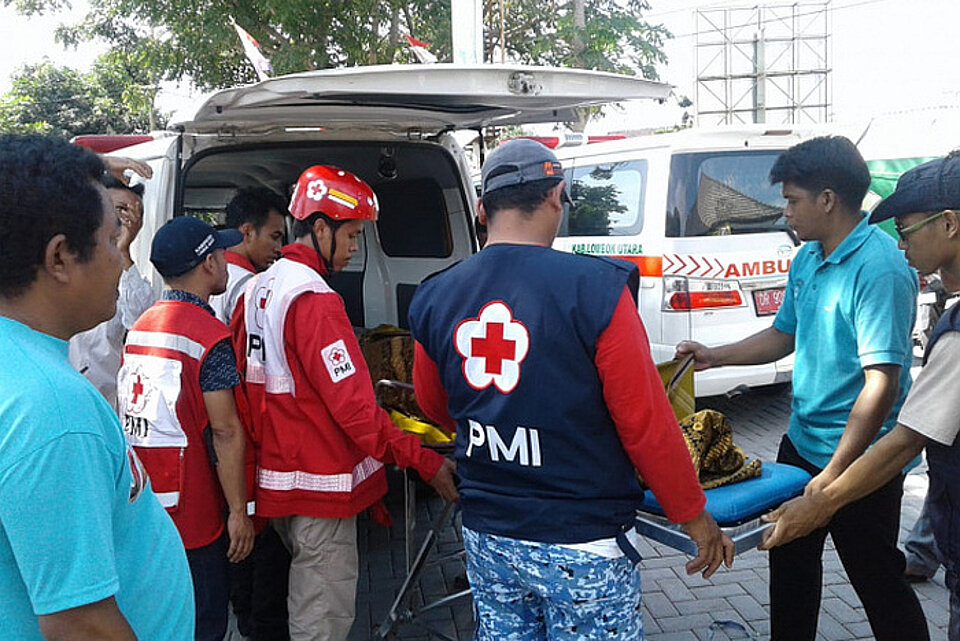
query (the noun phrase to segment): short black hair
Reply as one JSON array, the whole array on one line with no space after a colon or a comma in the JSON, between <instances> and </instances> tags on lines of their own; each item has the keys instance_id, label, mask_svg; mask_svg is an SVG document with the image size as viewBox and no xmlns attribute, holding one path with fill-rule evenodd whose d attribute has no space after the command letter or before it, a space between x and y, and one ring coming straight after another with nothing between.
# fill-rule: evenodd
<instances>
[{"instance_id":1,"label":"short black hair","mask_svg":"<svg viewBox=\"0 0 960 641\"><path fill-rule=\"evenodd\" d=\"M501 188L487 193L481 197L485 212L488 220L493 219L500 210L509 209L517 209L527 215L531 214L547 199L549 192L560 182L554 179L547 179L528 182ZM504 167L504 172L511 171L510 167ZM495 171L490 177L498 175Z\"/></svg>"},{"instance_id":2,"label":"short black hair","mask_svg":"<svg viewBox=\"0 0 960 641\"><path fill-rule=\"evenodd\" d=\"M101 178L101 182L106 189L121 189L129 191L133 193L141 199L143 198L145 187L143 183L136 183L132 185L125 184L110 173L104 173Z\"/></svg>"},{"instance_id":3,"label":"short black hair","mask_svg":"<svg viewBox=\"0 0 960 641\"><path fill-rule=\"evenodd\" d=\"M0 297L15 298L26 292L34 281L44 260L47 244L55 235L65 234L67 247L82 261L91 260L96 241L96 233L103 221L104 199L98 186L105 166L98 156L89 150L56 138L34 134L26 135L0 135L0 267Z\"/></svg>"},{"instance_id":4,"label":"short black hair","mask_svg":"<svg viewBox=\"0 0 960 641\"><path fill-rule=\"evenodd\" d=\"M266 187L249 187L239 189L227 205L225 211L225 222L226 228L237 229L245 223L251 223L258 232L268 221L270 210L276 210L282 215L288 215L287 203L283 197L273 190Z\"/></svg>"},{"instance_id":5,"label":"short black hair","mask_svg":"<svg viewBox=\"0 0 960 641\"><path fill-rule=\"evenodd\" d=\"M869 170L856 146L847 138L840 136L823 136L802 142L781 153L771 169L769 177L771 184L792 183L808 191L818 193L829 188L838 195L844 207L853 211L859 211L871 181Z\"/></svg>"}]
</instances>

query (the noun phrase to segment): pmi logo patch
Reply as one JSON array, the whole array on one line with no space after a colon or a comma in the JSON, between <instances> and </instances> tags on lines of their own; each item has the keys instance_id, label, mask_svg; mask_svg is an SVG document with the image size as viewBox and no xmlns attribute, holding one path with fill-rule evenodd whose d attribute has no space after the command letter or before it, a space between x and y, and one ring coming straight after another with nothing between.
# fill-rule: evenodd
<instances>
[{"instance_id":1,"label":"pmi logo patch","mask_svg":"<svg viewBox=\"0 0 960 641\"><path fill-rule=\"evenodd\" d=\"M530 344L529 333L522 322L514 320L512 311L507 304L501 301L492 301L484 306L476 318L468 318L459 323L454 332L455 348L463 359L462 371L469 385L479 391L493 384L502 393L510 393L520 381L521 370L520 365L528 353Z\"/></svg>"},{"instance_id":2,"label":"pmi logo patch","mask_svg":"<svg viewBox=\"0 0 960 641\"><path fill-rule=\"evenodd\" d=\"M325 347L321 352L322 359L333 382L336 383L356 373L356 369L343 340L341 339Z\"/></svg>"}]
</instances>

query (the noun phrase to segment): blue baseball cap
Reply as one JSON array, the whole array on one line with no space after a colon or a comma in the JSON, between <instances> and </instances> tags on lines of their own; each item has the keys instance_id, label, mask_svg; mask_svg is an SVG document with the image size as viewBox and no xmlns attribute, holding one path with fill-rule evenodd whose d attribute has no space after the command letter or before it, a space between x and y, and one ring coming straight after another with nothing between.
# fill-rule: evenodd
<instances>
[{"instance_id":1,"label":"blue baseball cap","mask_svg":"<svg viewBox=\"0 0 960 641\"><path fill-rule=\"evenodd\" d=\"M481 191L483 195L503 188L541 180L552 180L558 182L564 179L561 163L550 149L537 141L525 138L516 138L503 143L487 156L481 171Z\"/></svg>"},{"instance_id":2,"label":"blue baseball cap","mask_svg":"<svg viewBox=\"0 0 960 641\"><path fill-rule=\"evenodd\" d=\"M891 218L914 213L939 212L945 210L960 210L960 152L955 151L943 158L933 160L910 169L901 176L894 192L881 202L870 216L870 222L875 223Z\"/></svg>"},{"instance_id":3,"label":"blue baseball cap","mask_svg":"<svg viewBox=\"0 0 960 641\"><path fill-rule=\"evenodd\" d=\"M219 231L200 219L186 216L182 216L170 220L158 230L152 241L150 260L162 277L166 278L179 276L189 271L201 263L213 250L231 247L240 243L243 238L243 233L236 229L223 230Z\"/></svg>"}]
</instances>

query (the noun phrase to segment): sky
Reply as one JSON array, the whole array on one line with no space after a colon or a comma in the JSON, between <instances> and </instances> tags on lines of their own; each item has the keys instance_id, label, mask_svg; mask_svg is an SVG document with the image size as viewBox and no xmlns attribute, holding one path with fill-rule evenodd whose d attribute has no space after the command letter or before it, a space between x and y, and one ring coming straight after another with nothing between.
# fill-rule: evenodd
<instances>
[{"instance_id":1,"label":"sky","mask_svg":"<svg viewBox=\"0 0 960 641\"><path fill-rule=\"evenodd\" d=\"M831 1L831 34L829 60L832 71L832 117L845 122L877 114L944 105L960 105L960 66L953 31L960 22L960 1L947 0L835 0ZM102 43L88 43L67 52L53 40L57 24L79 22L87 5L85 0L75 0L72 11L52 16L26 18L16 14L12 7L0 6L0 42L6 43L0 61L0 94L9 89L10 75L22 65L48 58L53 62L85 70L105 47ZM670 61L659 69L661 80L675 86L678 94L695 97L695 9L719 6L717 2L698 0L650 0L651 10L644 16L651 22L662 23L676 36L664 47ZM602 124L592 125L610 130L677 123L683 110L669 106L631 106L622 113L612 112ZM170 86L160 93L160 109L171 110L187 103L189 89ZM754 6L756 2L725 2L724 6ZM766 2L783 5L789 2Z\"/></svg>"}]
</instances>

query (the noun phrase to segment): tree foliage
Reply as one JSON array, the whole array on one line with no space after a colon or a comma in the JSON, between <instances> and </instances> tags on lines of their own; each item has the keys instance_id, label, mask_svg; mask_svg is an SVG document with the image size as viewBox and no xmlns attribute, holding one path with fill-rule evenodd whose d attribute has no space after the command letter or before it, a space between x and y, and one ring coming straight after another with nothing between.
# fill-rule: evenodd
<instances>
[{"instance_id":1,"label":"tree foliage","mask_svg":"<svg viewBox=\"0 0 960 641\"><path fill-rule=\"evenodd\" d=\"M109 52L98 58L90 72L82 73L68 67L59 67L47 62L25 66L13 76L11 89L0 101L0 132L30 132L45 133L67 138L86 133L141 133L163 125L162 118L155 122L151 122L154 88L139 66L139 61L128 57L121 52Z\"/></svg>"},{"instance_id":2,"label":"tree foliage","mask_svg":"<svg viewBox=\"0 0 960 641\"><path fill-rule=\"evenodd\" d=\"M189 78L202 88L220 88L257 80L253 68L245 59L231 19L256 38L278 74L334 67L414 61L403 38L404 33L428 42L440 61L451 61L450 0L232 0L221 2L200 0L91 0L91 11L81 25L63 26L58 36L68 45L86 38L103 38L119 53L139 57L139 61L169 80ZM662 44L669 34L662 26L648 24L641 17L650 6L643 0L486 0L484 11L484 56L488 62L506 61L597 69L656 78L654 65L663 61ZM26 13L49 11L65 4L66 0L2 0Z\"/></svg>"}]
</instances>

